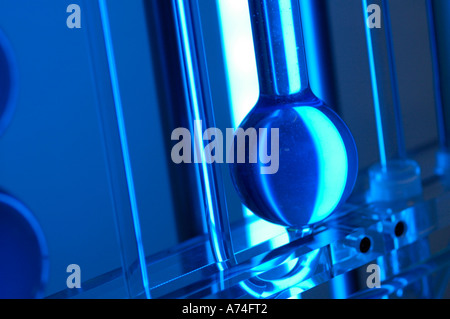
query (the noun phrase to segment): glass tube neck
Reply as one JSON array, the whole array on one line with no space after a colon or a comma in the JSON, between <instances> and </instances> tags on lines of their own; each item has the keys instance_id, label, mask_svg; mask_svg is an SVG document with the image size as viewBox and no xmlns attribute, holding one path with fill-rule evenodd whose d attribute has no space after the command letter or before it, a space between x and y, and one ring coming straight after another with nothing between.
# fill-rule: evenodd
<instances>
[{"instance_id":1,"label":"glass tube neck","mask_svg":"<svg viewBox=\"0 0 450 319\"><path fill-rule=\"evenodd\" d=\"M309 82L307 69L299 1L297 0L249 0L249 6L251 17L260 89L260 96L286 97L296 95L312 95L309 86Z\"/></svg>"}]
</instances>

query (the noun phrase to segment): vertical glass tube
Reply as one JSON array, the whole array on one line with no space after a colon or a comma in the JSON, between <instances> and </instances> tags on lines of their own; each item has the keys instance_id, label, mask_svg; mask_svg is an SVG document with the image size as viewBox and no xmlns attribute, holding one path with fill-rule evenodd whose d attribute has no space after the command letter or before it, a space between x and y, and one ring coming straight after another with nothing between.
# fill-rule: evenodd
<instances>
[{"instance_id":1,"label":"vertical glass tube","mask_svg":"<svg viewBox=\"0 0 450 319\"><path fill-rule=\"evenodd\" d=\"M375 113L379 145L380 163L373 166L370 170L370 185L369 201L393 201L406 199L420 195L422 191L420 176L420 168L417 163L407 158L406 154L403 129L395 61L388 0L362 0L367 43ZM375 14L381 12L380 17Z\"/></svg>"},{"instance_id":2,"label":"vertical glass tube","mask_svg":"<svg viewBox=\"0 0 450 319\"><path fill-rule=\"evenodd\" d=\"M402 204L407 200L418 198L422 195L422 190L419 164L407 158L403 133L402 120L394 53L390 13L388 0L362 0L366 27L366 33L375 111L380 153L380 163L371 167L369 172L370 184L369 201L386 203L389 208ZM377 262L382 269L381 274L382 282L389 274L398 272L403 261L395 248L390 258L380 257ZM385 221L384 228L385 233L392 234L392 221ZM423 256L427 255L427 249L424 245ZM381 21L375 21L371 19L381 18ZM377 17L377 11L382 14Z\"/></svg>"},{"instance_id":3,"label":"vertical glass tube","mask_svg":"<svg viewBox=\"0 0 450 319\"><path fill-rule=\"evenodd\" d=\"M181 50L180 55L184 69L185 84L188 96L188 106L194 126L196 143L199 147L198 152L194 151L200 157L198 163L205 209L207 229L213 254L220 270L222 270L229 264L234 264L235 260L224 190L221 181L221 174L216 163L208 164L204 153L205 148L204 141L203 126L214 128L215 124L209 81L209 77L206 62L205 50L203 42L202 29L197 0L173 0L176 18L178 25L179 46Z\"/></svg>"},{"instance_id":4,"label":"vertical glass tube","mask_svg":"<svg viewBox=\"0 0 450 319\"><path fill-rule=\"evenodd\" d=\"M438 124L438 128L440 145L441 149L448 149L449 138L450 132L448 132L450 129L446 127L446 123L444 113L442 97L442 91L440 78L439 61L439 56L437 40L435 21L434 12L434 8L433 4L431 0L427 0L426 3L427 7L428 23L429 28L430 48L432 59L434 89L434 91Z\"/></svg>"},{"instance_id":5,"label":"vertical glass tube","mask_svg":"<svg viewBox=\"0 0 450 319\"><path fill-rule=\"evenodd\" d=\"M84 6L89 26L88 30L91 59L91 68L93 72L93 81L96 85L97 101L97 107L102 133L104 149L112 199L120 248L124 278L128 297L133 298L150 298L150 294L139 220L139 215L136 200L125 126L113 46L106 0L100 0L96 1L86 0Z\"/></svg>"},{"instance_id":6,"label":"vertical glass tube","mask_svg":"<svg viewBox=\"0 0 450 319\"><path fill-rule=\"evenodd\" d=\"M397 77L395 69L395 63L392 34L388 4L385 0L378 1L368 0L363 0L363 8L365 12L366 22L370 19L368 14L371 10L371 5L379 3L380 5L384 24L380 28L376 27L372 28L366 25L366 33L371 74L374 103L379 144L380 160L384 170L386 169L388 161L394 159L405 159L406 157L400 106Z\"/></svg>"},{"instance_id":7,"label":"vertical glass tube","mask_svg":"<svg viewBox=\"0 0 450 319\"><path fill-rule=\"evenodd\" d=\"M445 1L434 2L430 0L426 0L429 27L430 49L432 57L434 93L435 99L440 148L437 154L437 160L436 173L444 178L444 183L450 186L450 117L448 93L444 90L445 80L449 78L449 63L447 58L449 51L448 30L449 24L445 18L450 12L450 5ZM438 42L438 30L440 37Z\"/></svg>"},{"instance_id":8,"label":"vertical glass tube","mask_svg":"<svg viewBox=\"0 0 450 319\"><path fill-rule=\"evenodd\" d=\"M302 93L310 93L302 27L300 16L300 5L298 1L284 0L275 1L270 0L266 1L249 1L250 15L262 15L258 18L252 17L253 34L255 49L261 96L287 96Z\"/></svg>"}]
</instances>

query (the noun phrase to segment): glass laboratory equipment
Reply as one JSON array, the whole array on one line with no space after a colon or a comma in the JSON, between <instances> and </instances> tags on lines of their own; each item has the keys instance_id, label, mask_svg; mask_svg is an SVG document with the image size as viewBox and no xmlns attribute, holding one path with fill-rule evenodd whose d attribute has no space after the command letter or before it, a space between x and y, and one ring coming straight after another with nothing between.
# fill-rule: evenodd
<instances>
[{"instance_id":1,"label":"glass laboratory equipment","mask_svg":"<svg viewBox=\"0 0 450 319\"><path fill-rule=\"evenodd\" d=\"M298 1L282 0L250 0L249 4L259 79L260 95L258 102L240 125L236 135L239 144L239 131L259 133L259 137L251 136L244 159L230 164L231 173L237 190L244 204L257 215L271 222L294 228L299 228L322 221L346 200L353 188L358 170L357 150L352 135L343 121L329 108L310 91L302 30L300 6ZM234 145L235 149L231 149L231 155L244 150Z\"/></svg>"},{"instance_id":2,"label":"glass laboratory equipment","mask_svg":"<svg viewBox=\"0 0 450 319\"><path fill-rule=\"evenodd\" d=\"M177 221L179 242L189 241L193 235L200 237L202 241L197 240L191 250L173 254L159 263L154 261L162 252L148 251L154 244L147 241L145 245L143 237L149 237L153 229L159 226L153 207L144 207L136 194L137 174L132 174L137 161L133 157L133 151L128 145L128 131L134 129L128 125L127 116L131 103L126 103L123 95L125 83L119 75L122 60L119 55L121 51L115 41L114 22L111 18L111 5L105 1L91 1L84 4L90 9L89 18L93 27L89 30L92 64L98 84L98 111L101 120L112 184L113 196L117 206L115 211L122 251L122 261L129 298L153 297L150 290L166 282L207 265L223 270L233 263L233 251L226 208L221 190L220 173L214 165L209 165L203 159L198 163L179 165L172 162L170 148L168 157L164 158L169 163L168 176L159 177L170 181L173 194L172 203L161 202L162 216L173 204ZM214 127L214 116L209 112L210 102L207 71L204 66L202 29L198 15L197 1L152 1L144 5L148 20L152 65L154 69L155 103L161 103L161 111L152 105L147 107L156 111L153 117L160 127L151 129L160 132L163 141L172 136L176 128L183 127L188 128L203 150L203 130L207 127ZM150 189L139 188L147 199L149 190L157 186L150 180ZM154 147L155 141L150 138L141 142L150 148ZM147 219L152 225L142 226L141 219ZM134 103L140 108L144 107L137 98ZM147 164L144 172L152 168ZM161 275L161 269L168 271ZM157 292L155 296L161 296L161 292Z\"/></svg>"},{"instance_id":3,"label":"glass laboratory equipment","mask_svg":"<svg viewBox=\"0 0 450 319\"><path fill-rule=\"evenodd\" d=\"M191 189L189 196L199 202L180 218L184 219L191 215L195 215L185 221L191 225L194 217L200 225L196 232L207 234L209 241L209 251L220 270L235 262L226 202L222 183L221 172L217 163L208 163L203 152L206 146L206 142L203 132L208 128L216 128L215 118L212 108L211 92L204 45L202 22L200 18L199 3L196 1L182 0L166 2L156 1L146 6L152 23L150 32L153 37L152 44L155 49L154 61L162 69L157 78L161 86L159 93L160 102L166 106L165 112L172 118L169 126L172 130L178 127L188 127L198 148L193 150L194 162L191 167L179 165L173 169L182 174L186 174L186 170L191 171L184 181L197 185L197 189ZM169 20L173 25L169 27L163 27ZM174 94L175 91L185 92L185 94ZM185 189L179 192L187 193Z\"/></svg>"},{"instance_id":4,"label":"glass laboratory equipment","mask_svg":"<svg viewBox=\"0 0 450 319\"><path fill-rule=\"evenodd\" d=\"M200 150L205 150L205 137L202 126L197 124L204 122L205 128L216 127L214 114L212 110L212 102L210 84L204 45L202 27L198 1L178 0L175 4L179 32L181 39L181 46L183 57L182 61L184 65L187 88L190 97L189 104L190 118L195 122L193 129L196 133L197 140L194 144L199 145ZM203 152L199 174L202 181L202 188L205 211L204 216L212 251L219 268L227 267L227 263L235 264L228 213L226 206L225 194L223 190L221 174L217 163L209 165ZM215 132L213 137L218 138Z\"/></svg>"},{"instance_id":5,"label":"glass laboratory equipment","mask_svg":"<svg viewBox=\"0 0 450 319\"><path fill-rule=\"evenodd\" d=\"M369 62L372 86L380 156L380 163L376 164L369 169L370 188L367 198L369 202L382 203L385 210L381 209L379 217L383 222L383 230L386 235L391 238L395 253L385 256L380 256L377 261L383 272L382 281L396 273L401 268L405 267L405 262L413 264L430 257L429 242L425 239L417 239L414 244L400 251L398 245L405 238L416 235L417 223L429 224L432 214L429 209L424 209L422 202L423 193L420 167L418 163L408 158L406 152L401 110L396 66L394 52L394 47L389 1L385 0L377 1L362 0L362 6L364 15ZM390 214L403 205L408 201L417 203L417 205L411 208L409 213L404 213L394 219ZM416 289L415 293L426 299L430 286L428 278L424 277L421 289ZM372 24L374 17L369 15L378 9L381 11L379 25ZM404 293L399 289L399 295Z\"/></svg>"},{"instance_id":6,"label":"glass laboratory equipment","mask_svg":"<svg viewBox=\"0 0 450 319\"><path fill-rule=\"evenodd\" d=\"M366 29L366 37L368 52L377 130L379 146L380 162L369 169L370 189L367 200L375 202L390 202L406 200L422 195L422 189L419 166L415 161L408 159L406 153L396 71L390 18L389 14L388 1L382 1L362 0ZM383 26L379 27L370 26L374 8L381 8Z\"/></svg>"},{"instance_id":7,"label":"glass laboratory equipment","mask_svg":"<svg viewBox=\"0 0 450 319\"><path fill-rule=\"evenodd\" d=\"M11 42L19 83L14 115L0 141L0 242L7 235L18 239L0 247L0 252L26 253L32 263L50 266L47 275L36 267L16 264L40 298L181 298L185 299L312 298L359 298L440 297L445 290L450 266L450 250L448 246L450 197L448 191L436 192L437 179L429 178L424 183L425 199L402 205L376 205L363 201L364 192L351 191L357 200L344 202L360 163L359 181L366 182L366 167L378 159L375 138L358 150L360 162L356 164L356 148L352 140L364 141L371 133L372 110L366 53L360 3L319 0L230 0L216 1L181 0L129 1L88 0L80 2L81 29L65 27L65 10L52 2L20 5L13 1L0 1L0 27ZM248 141L253 125L263 157L256 163L234 165L233 178L243 172L249 173L238 180L248 196L246 204L256 206L271 223L242 209L227 163L173 163L171 132L181 127L198 134L208 128L236 128L256 102L258 81L253 43L255 47L262 95L241 128ZM381 266L380 289L369 289L366 281L374 264ZM81 266L81 288L70 288L70 268L71 263ZM226 26L220 34L220 15L226 13L237 37ZM254 70L255 83L247 80L245 65ZM0 277L15 274L1 264ZM240 98L227 96L232 89L240 88ZM230 100L240 100L249 105L231 106ZM349 76L356 78L362 93L356 90ZM26 238L13 233L12 222ZM242 48L252 49L249 57L242 55ZM280 145L272 142L277 128ZM416 43L428 42L414 33ZM329 24L323 31L310 26ZM433 132L419 120L416 126ZM207 139L196 143L206 148ZM0 86L0 101L6 95ZM279 165L274 154L279 147ZM236 58L223 61L231 53ZM202 125L196 126L194 120L202 120ZM344 125L334 112L346 120ZM34 228L38 220L41 232ZM175 306L166 311L180 311Z\"/></svg>"}]
</instances>

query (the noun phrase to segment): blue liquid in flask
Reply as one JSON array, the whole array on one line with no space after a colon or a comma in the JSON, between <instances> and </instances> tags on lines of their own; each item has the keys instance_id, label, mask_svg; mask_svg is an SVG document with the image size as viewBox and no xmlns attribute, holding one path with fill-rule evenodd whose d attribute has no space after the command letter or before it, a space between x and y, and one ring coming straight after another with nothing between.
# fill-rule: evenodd
<instances>
[{"instance_id":1,"label":"blue liquid in flask","mask_svg":"<svg viewBox=\"0 0 450 319\"><path fill-rule=\"evenodd\" d=\"M230 163L232 180L243 203L253 212L260 217L271 222L293 228L301 228L320 222L326 218L350 196L356 180L358 167L357 149L350 131L341 118L312 93L309 86L301 23L300 9L298 0L249 0L249 4L260 86L260 96L256 105L239 126L246 131L253 128L259 132L257 150L260 159L261 153L271 155L271 163L265 164L261 161L250 163L251 140L246 145L245 163ZM270 166L277 168L274 174L263 174L261 168ZM278 140L275 132L270 129L278 129Z\"/></svg>"}]
</instances>

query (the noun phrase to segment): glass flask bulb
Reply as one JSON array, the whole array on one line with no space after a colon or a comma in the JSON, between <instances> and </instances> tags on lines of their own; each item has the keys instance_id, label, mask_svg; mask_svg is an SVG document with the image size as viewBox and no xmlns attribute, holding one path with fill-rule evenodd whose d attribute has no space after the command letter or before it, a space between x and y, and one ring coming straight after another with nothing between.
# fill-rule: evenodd
<instances>
[{"instance_id":1,"label":"glass flask bulb","mask_svg":"<svg viewBox=\"0 0 450 319\"><path fill-rule=\"evenodd\" d=\"M358 164L356 145L348 128L338 115L313 94L309 85L302 31L300 7L298 0L249 0L249 4L260 87L260 96L258 102L239 126L245 131L254 128L259 134L257 142L251 139L245 145L246 152L245 163L229 163L234 185L243 203L254 213L260 217L271 222L293 228L301 228L322 221L347 199L353 189L357 174ZM272 174L262 174L261 168L269 166L260 161L251 164L249 154L252 148L257 150L260 158L262 153L272 155L272 161L278 158L278 170ZM278 129L278 143L279 157L273 155L271 142L273 138L271 129ZM274 147L273 152L278 150Z\"/></svg>"}]
</instances>

